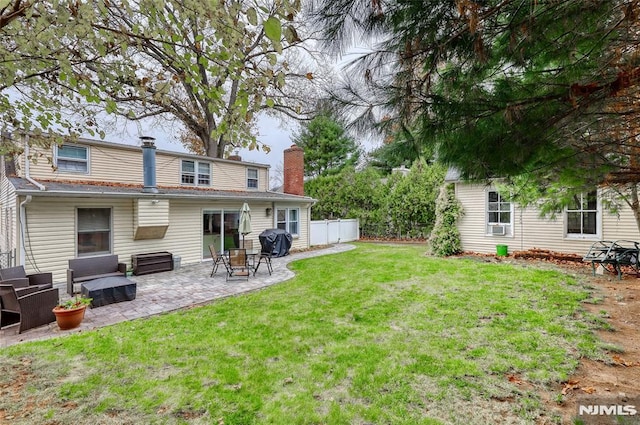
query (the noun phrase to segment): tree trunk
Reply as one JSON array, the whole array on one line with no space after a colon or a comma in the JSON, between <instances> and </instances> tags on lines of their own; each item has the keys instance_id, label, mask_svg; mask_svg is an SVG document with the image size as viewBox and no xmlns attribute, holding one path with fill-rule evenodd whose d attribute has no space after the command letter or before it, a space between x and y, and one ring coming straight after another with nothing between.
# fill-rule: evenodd
<instances>
[{"instance_id":1,"label":"tree trunk","mask_svg":"<svg viewBox=\"0 0 640 425\"><path fill-rule=\"evenodd\" d=\"M636 183L632 183L630 189L632 203L631 201L631 208L633 212L637 227L640 232L640 201L638 195L638 186Z\"/></svg>"}]
</instances>

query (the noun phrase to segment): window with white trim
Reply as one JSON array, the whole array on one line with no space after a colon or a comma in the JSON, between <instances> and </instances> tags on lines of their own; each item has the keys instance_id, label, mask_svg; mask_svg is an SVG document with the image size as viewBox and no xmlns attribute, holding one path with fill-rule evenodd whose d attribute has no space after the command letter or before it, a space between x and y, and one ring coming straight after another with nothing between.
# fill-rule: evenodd
<instances>
[{"instance_id":1,"label":"window with white trim","mask_svg":"<svg viewBox=\"0 0 640 425\"><path fill-rule=\"evenodd\" d=\"M574 202L566 210L566 232L568 237L588 238L595 237L598 233L598 217L599 213L598 209L597 194L596 190L591 192L580 194L574 196Z\"/></svg>"},{"instance_id":2,"label":"window with white trim","mask_svg":"<svg viewBox=\"0 0 640 425\"><path fill-rule=\"evenodd\" d=\"M87 174L89 171L89 151L88 147L71 144L65 144L56 147L55 164L58 171L73 173L82 173Z\"/></svg>"},{"instance_id":3,"label":"window with white trim","mask_svg":"<svg viewBox=\"0 0 640 425\"><path fill-rule=\"evenodd\" d=\"M248 170L247 168L247 188L252 189L258 189L258 170L253 168L249 168Z\"/></svg>"},{"instance_id":4,"label":"window with white trim","mask_svg":"<svg viewBox=\"0 0 640 425\"><path fill-rule=\"evenodd\" d=\"M500 193L494 190L487 191L487 210L486 233L489 235L499 236L512 235L513 204L502 196Z\"/></svg>"},{"instance_id":5,"label":"window with white trim","mask_svg":"<svg viewBox=\"0 0 640 425\"><path fill-rule=\"evenodd\" d=\"M207 186L211 185L211 172L209 163L198 162L198 185L200 186L202 185Z\"/></svg>"},{"instance_id":6,"label":"window with white trim","mask_svg":"<svg viewBox=\"0 0 640 425\"><path fill-rule=\"evenodd\" d=\"M103 254L111 254L111 237L112 231L111 212L111 208L77 208L77 253L79 257L83 256Z\"/></svg>"},{"instance_id":7,"label":"window with white trim","mask_svg":"<svg viewBox=\"0 0 640 425\"><path fill-rule=\"evenodd\" d=\"M191 160L181 160L181 183L183 184L199 186L211 186L211 167L210 163Z\"/></svg>"},{"instance_id":8,"label":"window with white trim","mask_svg":"<svg viewBox=\"0 0 640 425\"><path fill-rule=\"evenodd\" d=\"M276 215L277 221L277 228L282 229L288 232L293 235L299 235L299 208L284 208L282 209L277 209Z\"/></svg>"}]
</instances>

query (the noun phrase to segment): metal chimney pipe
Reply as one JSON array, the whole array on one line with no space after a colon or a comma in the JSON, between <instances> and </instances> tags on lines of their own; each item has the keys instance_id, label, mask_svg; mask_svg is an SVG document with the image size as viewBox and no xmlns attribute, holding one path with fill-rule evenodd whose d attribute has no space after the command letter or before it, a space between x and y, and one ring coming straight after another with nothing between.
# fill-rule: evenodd
<instances>
[{"instance_id":1,"label":"metal chimney pipe","mask_svg":"<svg viewBox=\"0 0 640 425\"><path fill-rule=\"evenodd\" d=\"M144 185L142 191L146 193L158 193L158 190L156 186L156 148L154 144L155 138L148 136L141 136L140 139L142 142L143 164L143 177Z\"/></svg>"}]
</instances>

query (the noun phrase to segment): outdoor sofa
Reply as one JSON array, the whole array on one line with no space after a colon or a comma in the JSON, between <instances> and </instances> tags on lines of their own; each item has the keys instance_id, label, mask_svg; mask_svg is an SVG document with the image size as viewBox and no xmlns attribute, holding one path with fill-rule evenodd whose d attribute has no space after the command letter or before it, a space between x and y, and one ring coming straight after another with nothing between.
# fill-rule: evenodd
<instances>
[{"instance_id":1,"label":"outdoor sofa","mask_svg":"<svg viewBox=\"0 0 640 425\"><path fill-rule=\"evenodd\" d=\"M120 276L126 276L126 263L119 263L117 255L106 255L104 256L69 259L68 262L69 266L67 272L67 292L71 297L76 293L74 285L93 280L102 278Z\"/></svg>"}]
</instances>

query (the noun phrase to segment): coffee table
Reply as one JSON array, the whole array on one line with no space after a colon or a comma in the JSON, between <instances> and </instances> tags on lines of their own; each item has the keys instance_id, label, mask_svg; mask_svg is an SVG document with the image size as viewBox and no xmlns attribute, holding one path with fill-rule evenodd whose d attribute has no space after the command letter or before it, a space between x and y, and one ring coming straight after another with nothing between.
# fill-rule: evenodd
<instances>
[{"instance_id":1,"label":"coffee table","mask_svg":"<svg viewBox=\"0 0 640 425\"><path fill-rule=\"evenodd\" d=\"M114 303L125 301L130 301L136 299L136 283L123 276L113 276L109 277L100 278L88 281L81 284L81 292L82 296L92 298L91 307L98 307Z\"/></svg>"}]
</instances>

